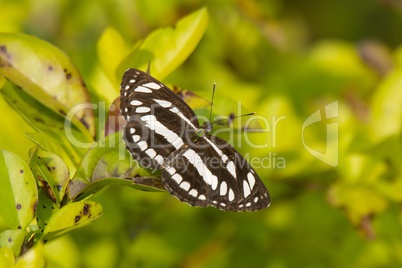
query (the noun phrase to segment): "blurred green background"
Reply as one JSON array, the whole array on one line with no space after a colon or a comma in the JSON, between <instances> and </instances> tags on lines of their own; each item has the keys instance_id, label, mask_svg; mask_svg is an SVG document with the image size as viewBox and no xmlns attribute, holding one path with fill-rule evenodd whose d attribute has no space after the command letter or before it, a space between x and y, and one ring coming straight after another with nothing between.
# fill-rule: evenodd
<instances>
[{"instance_id":1,"label":"blurred green background","mask_svg":"<svg viewBox=\"0 0 402 268\"><path fill-rule=\"evenodd\" d=\"M269 166L255 168L271 193L272 207L255 213L233 213L190 207L166 193L146 193L129 188L111 187L91 198L104 206L104 215L97 221L64 237L46 244L46 256L49 267L360 267L395 267L402 265L402 177L401 173L402 77L402 3L396 0L353 0L305 1L271 0L228 1L174 0L170 1L122 0L83 1L65 0L56 1L0 0L0 32L22 32L32 34L55 45L67 53L80 71L89 87L102 87L110 91L111 86L100 72L96 51L97 41L109 25L121 33L129 46L158 28L172 26L182 17L204 6L208 8L209 24L205 35L191 57L164 81L190 90L209 100L213 82L217 82L214 115L237 114L237 101L241 101L243 113L256 112L266 133L241 133L231 140L241 153L252 159L270 159ZM0 148L14 152L27 160L29 148L34 146L23 133L33 130L0 98L1 117ZM303 124L318 110L324 120L305 126L302 140ZM335 118L326 119L325 107L337 101ZM326 156L320 159L310 154L303 143ZM119 95L118 88L113 88L115 95L104 97L108 104ZM245 141L246 137L254 144L263 145L256 148ZM273 129L274 119L283 118ZM329 124L337 128L327 132Z\"/></svg>"}]
</instances>

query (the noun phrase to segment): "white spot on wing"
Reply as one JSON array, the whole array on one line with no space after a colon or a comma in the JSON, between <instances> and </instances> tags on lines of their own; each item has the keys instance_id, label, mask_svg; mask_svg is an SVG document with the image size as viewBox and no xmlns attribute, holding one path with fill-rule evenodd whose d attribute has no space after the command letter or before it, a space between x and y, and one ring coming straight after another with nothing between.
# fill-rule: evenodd
<instances>
[{"instance_id":1,"label":"white spot on wing","mask_svg":"<svg viewBox=\"0 0 402 268\"><path fill-rule=\"evenodd\" d=\"M136 80L134 79L132 79L128 82L133 83L135 83Z\"/></svg>"},{"instance_id":2,"label":"white spot on wing","mask_svg":"<svg viewBox=\"0 0 402 268\"><path fill-rule=\"evenodd\" d=\"M125 90L127 90L131 87L128 85L127 85L125 86Z\"/></svg>"},{"instance_id":3,"label":"white spot on wing","mask_svg":"<svg viewBox=\"0 0 402 268\"><path fill-rule=\"evenodd\" d=\"M233 201L235 197L234 194L233 190L231 189L229 189L229 197L228 195L229 201Z\"/></svg>"},{"instance_id":4,"label":"white spot on wing","mask_svg":"<svg viewBox=\"0 0 402 268\"><path fill-rule=\"evenodd\" d=\"M206 200L206 196L204 195L200 195L198 198L201 200Z\"/></svg>"},{"instance_id":5,"label":"white spot on wing","mask_svg":"<svg viewBox=\"0 0 402 268\"><path fill-rule=\"evenodd\" d=\"M157 157L156 155L154 159L159 163L157 164L162 165L164 160L162 156L161 155L157 155Z\"/></svg>"},{"instance_id":6,"label":"white spot on wing","mask_svg":"<svg viewBox=\"0 0 402 268\"><path fill-rule=\"evenodd\" d=\"M218 180L216 176L214 174L212 177L212 185L211 186L213 190L216 190L218 185Z\"/></svg>"},{"instance_id":7,"label":"white spot on wing","mask_svg":"<svg viewBox=\"0 0 402 268\"><path fill-rule=\"evenodd\" d=\"M255 178L251 172L248 172L247 176L249 184L251 189L253 189L253 188L255 184Z\"/></svg>"},{"instance_id":8,"label":"white spot on wing","mask_svg":"<svg viewBox=\"0 0 402 268\"><path fill-rule=\"evenodd\" d=\"M226 167L233 177L236 178L236 171L235 166L233 162L234 161L230 161L227 165Z\"/></svg>"},{"instance_id":9,"label":"white spot on wing","mask_svg":"<svg viewBox=\"0 0 402 268\"><path fill-rule=\"evenodd\" d=\"M246 199L248 195L249 196L251 192L249 185L247 182L247 181L244 180L243 183L244 196Z\"/></svg>"},{"instance_id":10,"label":"white spot on wing","mask_svg":"<svg viewBox=\"0 0 402 268\"><path fill-rule=\"evenodd\" d=\"M196 197L198 195L198 191L196 189L192 189L189 193L189 195L194 196L192 197Z\"/></svg>"},{"instance_id":11,"label":"white spot on wing","mask_svg":"<svg viewBox=\"0 0 402 268\"><path fill-rule=\"evenodd\" d=\"M150 158L154 158L157 154L155 150L151 148L147 149L145 152Z\"/></svg>"},{"instance_id":12,"label":"white spot on wing","mask_svg":"<svg viewBox=\"0 0 402 268\"><path fill-rule=\"evenodd\" d=\"M223 163L225 163L228 159L228 158L226 154L223 154L221 158L222 158Z\"/></svg>"},{"instance_id":13,"label":"white spot on wing","mask_svg":"<svg viewBox=\"0 0 402 268\"><path fill-rule=\"evenodd\" d=\"M188 191L190 188L190 184L188 182L184 181L179 185L179 186L186 191Z\"/></svg>"},{"instance_id":14,"label":"white spot on wing","mask_svg":"<svg viewBox=\"0 0 402 268\"><path fill-rule=\"evenodd\" d=\"M166 168L167 172L169 172L170 175L172 175L176 173L176 169L173 167L170 166Z\"/></svg>"},{"instance_id":15,"label":"white spot on wing","mask_svg":"<svg viewBox=\"0 0 402 268\"><path fill-rule=\"evenodd\" d=\"M145 113L150 112L151 109L148 107L140 107L136 108L135 112L138 113Z\"/></svg>"},{"instance_id":16,"label":"white spot on wing","mask_svg":"<svg viewBox=\"0 0 402 268\"><path fill-rule=\"evenodd\" d=\"M180 184L181 183L183 179L181 175L177 173L173 175L172 178L177 184Z\"/></svg>"},{"instance_id":17,"label":"white spot on wing","mask_svg":"<svg viewBox=\"0 0 402 268\"><path fill-rule=\"evenodd\" d=\"M176 108L178 107L173 107L169 110L176 114L178 114L180 111Z\"/></svg>"},{"instance_id":18,"label":"white spot on wing","mask_svg":"<svg viewBox=\"0 0 402 268\"><path fill-rule=\"evenodd\" d=\"M133 100L129 103L134 106L142 105L143 103L141 101L135 100Z\"/></svg>"},{"instance_id":19,"label":"white spot on wing","mask_svg":"<svg viewBox=\"0 0 402 268\"><path fill-rule=\"evenodd\" d=\"M149 82L149 83L143 85L143 86L149 88L154 89L158 90L157 89L161 88L161 86L153 82Z\"/></svg>"},{"instance_id":20,"label":"white spot on wing","mask_svg":"<svg viewBox=\"0 0 402 268\"><path fill-rule=\"evenodd\" d=\"M134 142L138 142L140 140L140 136L138 135L133 135L132 138Z\"/></svg>"},{"instance_id":21,"label":"white spot on wing","mask_svg":"<svg viewBox=\"0 0 402 268\"><path fill-rule=\"evenodd\" d=\"M135 128L130 128L130 134L134 134L135 132Z\"/></svg>"},{"instance_id":22,"label":"white spot on wing","mask_svg":"<svg viewBox=\"0 0 402 268\"><path fill-rule=\"evenodd\" d=\"M152 93L152 90L148 88L142 86L139 86L133 90L137 92L148 93Z\"/></svg>"},{"instance_id":23,"label":"white spot on wing","mask_svg":"<svg viewBox=\"0 0 402 268\"><path fill-rule=\"evenodd\" d=\"M225 181L223 181L220 186L220 194L221 196L225 196L227 192L227 185Z\"/></svg>"},{"instance_id":24,"label":"white spot on wing","mask_svg":"<svg viewBox=\"0 0 402 268\"><path fill-rule=\"evenodd\" d=\"M146 150L148 147L147 143L144 141L139 141L141 142L137 142L139 143L137 144L141 150L142 151Z\"/></svg>"},{"instance_id":25,"label":"white spot on wing","mask_svg":"<svg viewBox=\"0 0 402 268\"><path fill-rule=\"evenodd\" d=\"M164 108L167 108L171 106L173 104L170 102L165 100L155 99L154 100L154 101Z\"/></svg>"}]
</instances>

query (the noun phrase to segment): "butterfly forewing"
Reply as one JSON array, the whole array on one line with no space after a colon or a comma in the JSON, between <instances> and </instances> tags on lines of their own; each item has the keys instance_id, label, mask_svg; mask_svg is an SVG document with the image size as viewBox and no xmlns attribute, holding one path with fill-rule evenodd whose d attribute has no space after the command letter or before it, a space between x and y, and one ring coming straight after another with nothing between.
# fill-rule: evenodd
<instances>
[{"instance_id":1,"label":"butterfly forewing","mask_svg":"<svg viewBox=\"0 0 402 268\"><path fill-rule=\"evenodd\" d=\"M127 123L123 129L126 146L136 160L142 165L148 168L163 169L161 178L165 188L177 198L194 206L213 206L222 210L241 211L250 211L257 210L267 207L270 202L269 194L257 174L239 153L225 141L217 137L206 134L200 126L194 113L188 105L163 84L144 72L134 69L130 69L124 74L121 86L121 112Z\"/></svg>"},{"instance_id":2,"label":"butterfly forewing","mask_svg":"<svg viewBox=\"0 0 402 268\"><path fill-rule=\"evenodd\" d=\"M129 150L137 161L139 161L144 167L160 169L165 158L184 145L183 139L189 131L193 131L199 127L195 115L191 109L180 99L164 85L147 74L135 69L130 69L123 75L123 81L121 85L121 112L127 123L123 130L123 138Z\"/></svg>"},{"instance_id":3,"label":"butterfly forewing","mask_svg":"<svg viewBox=\"0 0 402 268\"><path fill-rule=\"evenodd\" d=\"M152 77L148 74L136 69L130 69L125 72L122 80L120 96L121 106L121 110L123 117L127 120L128 117L135 115L137 107L130 104L131 102L135 103L144 102L142 106L146 107L145 104L151 104L159 100L162 107L168 110L173 109L169 105L169 103L178 109L185 117L187 119L196 127L198 127L198 121L192 109L180 98L162 83ZM167 117L167 120L173 119L175 118ZM181 117L176 120L183 120Z\"/></svg>"}]
</instances>

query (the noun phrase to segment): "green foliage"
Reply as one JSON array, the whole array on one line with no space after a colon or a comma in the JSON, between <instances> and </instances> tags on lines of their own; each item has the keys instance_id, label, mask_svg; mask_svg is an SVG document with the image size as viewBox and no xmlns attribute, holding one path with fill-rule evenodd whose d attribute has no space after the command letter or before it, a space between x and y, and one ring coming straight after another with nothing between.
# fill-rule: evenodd
<instances>
[{"instance_id":1,"label":"green foliage","mask_svg":"<svg viewBox=\"0 0 402 268\"><path fill-rule=\"evenodd\" d=\"M54 112L65 116L76 104L89 102L89 97L78 71L71 63L66 55L58 49L48 43L29 35L14 33L3 33L0 38L1 48L0 52L1 64L1 74L6 78L23 89L37 101L49 108ZM83 133L90 137L89 131L94 136L94 122L91 109L86 110L82 109L76 112L73 117L69 118Z\"/></svg>"},{"instance_id":2,"label":"green foliage","mask_svg":"<svg viewBox=\"0 0 402 268\"><path fill-rule=\"evenodd\" d=\"M0 72L9 82L2 81L2 94L5 100L38 132L26 134L37 146L30 150L29 166L13 153L2 151L0 164L2 201L0 207L1 217L8 228L0 234L0 246L12 249L13 255L17 258L16 267L31 264L41 265L43 257L43 243L96 219L102 215L103 209L101 205L95 202L85 200L105 187L112 185L123 185L146 191L164 190L157 175L140 167L131 157L122 141L122 133L116 132L93 143L95 118L89 102L89 94L78 71L64 53L49 44L34 37L22 34L0 33ZM138 65L138 59L146 55L151 55L148 62L159 75L166 75L184 61L194 49L205 31L207 14L204 8L179 22L176 30L169 29L157 31L149 36L139 48L135 48L113 69L105 64L105 70L121 72L121 65ZM117 32L110 29L103 35L99 47L99 55L103 55L103 49L111 49L107 45L111 35L118 36ZM166 46L166 51L150 45L171 38L180 46ZM5 262L13 262L9 257L9 251L4 250L1 259ZM174 57L162 58L159 54L166 55L174 53Z\"/></svg>"},{"instance_id":3,"label":"green foliage","mask_svg":"<svg viewBox=\"0 0 402 268\"><path fill-rule=\"evenodd\" d=\"M0 136L1 155L0 160L0 267L48 266L53 267L177 267L395 267L402 265L402 175L401 37L402 24L399 6L392 1L325 1L302 2L292 1L145 1L17 1L0 0L0 67L0 124L4 126ZM221 117L256 112L255 116L234 121L230 126L216 126L216 134L225 138L252 162L272 195L272 207L255 213L226 213L215 210L189 207L166 194L162 194L158 175L137 165L124 148L119 131L104 138L105 129L112 133L118 121L110 106L119 95L119 85L122 74L129 66L146 70L148 63L155 78L190 89L209 101L213 82L217 83L213 114ZM209 116L208 102L196 100L192 93L186 100L202 116ZM336 102L337 117L327 118L333 111L327 107ZM264 131L253 133L241 131L246 126ZM336 137L330 127L338 128ZM33 35L6 32L27 32ZM307 120L319 118L314 124Z\"/></svg>"},{"instance_id":4,"label":"green foliage","mask_svg":"<svg viewBox=\"0 0 402 268\"><path fill-rule=\"evenodd\" d=\"M24 230L30 223L34 216L35 208L38 198L38 194L33 175L27 164L17 156L7 151L0 151L1 186L1 192L4 202L1 202L1 216L6 222L8 227L12 229L17 229Z\"/></svg>"}]
</instances>

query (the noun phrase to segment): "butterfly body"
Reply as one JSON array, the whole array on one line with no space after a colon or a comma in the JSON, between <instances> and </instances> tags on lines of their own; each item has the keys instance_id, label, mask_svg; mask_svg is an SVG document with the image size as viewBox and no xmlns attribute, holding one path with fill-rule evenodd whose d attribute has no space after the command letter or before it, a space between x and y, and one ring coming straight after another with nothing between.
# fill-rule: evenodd
<instances>
[{"instance_id":1,"label":"butterfly body","mask_svg":"<svg viewBox=\"0 0 402 268\"><path fill-rule=\"evenodd\" d=\"M206 207L211 206L224 210L237 211L253 211L267 207L270 203L270 198L267 190L255 171L247 162L232 146L222 139L208 134L212 129L211 122L205 122L200 127L197 117L189 106L166 86L146 73L135 69L128 69L123 77L121 87L121 112L127 123L123 129L123 138L128 149L136 160L143 166L147 168L162 170L161 179L164 186L169 192L180 200L194 206Z\"/></svg>"}]
</instances>

